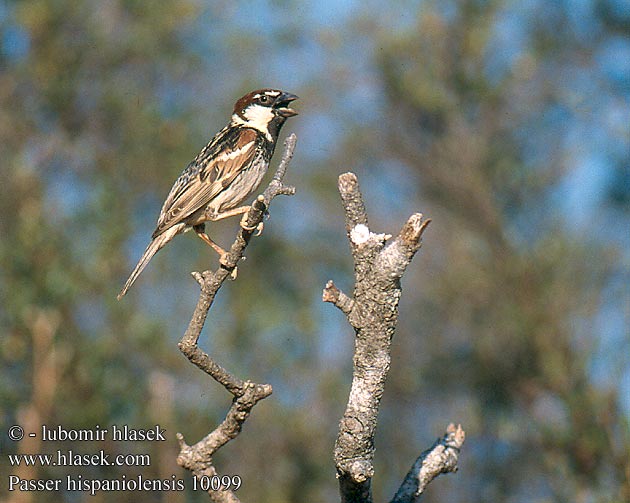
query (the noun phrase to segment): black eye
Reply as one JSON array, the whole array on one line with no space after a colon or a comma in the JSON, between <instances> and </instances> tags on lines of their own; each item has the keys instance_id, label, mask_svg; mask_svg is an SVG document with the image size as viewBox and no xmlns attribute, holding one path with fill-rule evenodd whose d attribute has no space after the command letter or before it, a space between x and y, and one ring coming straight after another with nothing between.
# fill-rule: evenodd
<instances>
[{"instance_id":1,"label":"black eye","mask_svg":"<svg viewBox=\"0 0 630 503\"><path fill-rule=\"evenodd\" d=\"M269 96L265 95L261 95L263 96L260 96L259 101L261 104L265 104L269 103L270 99Z\"/></svg>"}]
</instances>

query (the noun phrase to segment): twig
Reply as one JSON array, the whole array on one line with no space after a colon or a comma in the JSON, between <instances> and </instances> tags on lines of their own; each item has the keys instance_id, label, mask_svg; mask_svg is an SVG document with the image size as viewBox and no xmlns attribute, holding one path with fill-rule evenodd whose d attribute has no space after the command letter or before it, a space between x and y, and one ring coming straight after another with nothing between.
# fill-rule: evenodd
<instances>
[{"instance_id":1,"label":"twig","mask_svg":"<svg viewBox=\"0 0 630 503\"><path fill-rule=\"evenodd\" d=\"M404 272L421 245L421 238L430 221L418 213L411 216L394 239L388 234L376 234L369 231L367 214L356 175L351 172L340 175L338 186L345 212L346 230L354 260L355 282L352 299L341 291L330 280L323 292L323 301L332 303L343 312L355 330L355 346L353 380L346 410L340 422L339 431L334 450L334 457L340 486L341 502L346 503L372 503L371 480L373 476L374 438L379 407L391 361L391 344L398 318L398 305L401 295L400 281Z\"/></svg>"},{"instance_id":2,"label":"twig","mask_svg":"<svg viewBox=\"0 0 630 503\"><path fill-rule=\"evenodd\" d=\"M177 436L180 446L180 451L177 461L179 465L189 470L198 478L205 476L211 477L216 475L216 470L212 464L212 456L220 448L239 434L243 424L257 402L269 396L273 392L270 384L258 384L237 378L216 362L198 346L198 341L210 308L218 291L226 279L231 276L237 264L241 259L252 235L252 231L241 228L221 266L215 271L194 272L193 276L201 288L199 299L185 334L178 345L180 350L191 362L226 388L235 398L223 422L213 431L194 445L187 445L182 434L178 432ZM271 201L278 195L294 195L295 187L283 185L283 179L292 156L297 141L294 133L287 138L281 161L270 183L262 194L255 200L247 214L246 227L254 230L262 221ZM232 491L215 491L211 489L207 491L213 501L220 503L237 503L240 501Z\"/></svg>"},{"instance_id":3,"label":"twig","mask_svg":"<svg viewBox=\"0 0 630 503\"><path fill-rule=\"evenodd\" d=\"M411 468L393 499L390 503L417 503L428 484L440 474L458 471L457 466L460 449L465 439L465 433L461 426L450 424L445 435L437 440L433 446L420 455Z\"/></svg>"},{"instance_id":4,"label":"twig","mask_svg":"<svg viewBox=\"0 0 630 503\"><path fill-rule=\"evenodd\" d=\"M335 286L332 280L329 280L326 285L323 291L322 298L323 301L332 303L341 310L344 314L348 315L354 306L354 300L349 297L342 291Z\"/></svg>"}]
</instances>

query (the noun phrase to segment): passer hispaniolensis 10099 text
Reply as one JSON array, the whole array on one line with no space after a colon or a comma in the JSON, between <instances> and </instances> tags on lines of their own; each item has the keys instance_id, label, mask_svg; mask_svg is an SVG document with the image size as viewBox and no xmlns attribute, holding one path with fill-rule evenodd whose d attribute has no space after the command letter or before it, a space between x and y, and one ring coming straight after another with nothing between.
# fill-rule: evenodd
<instances>
[{"instance_id":1,"label":"passer hispaniolensis 10099 text","mask_svg":"<svg viewBox=\"0 0 630 503\"><path fill-rule=\"evenodd\" d=\"M176 180L162 207L152 239L118 296L118 300L126 293L154 255L176 235L192 229L222 257L227 253L205 234L205 222L218 220L232 216L244 214L249 210L249 206L239 206L260 184L267 170L276 145L279 132L286 119L298 113L288 106L298 96L275 89L261 89L247 94L236 102L230 123L207 144Z\"/></svg>"}]
</instances>

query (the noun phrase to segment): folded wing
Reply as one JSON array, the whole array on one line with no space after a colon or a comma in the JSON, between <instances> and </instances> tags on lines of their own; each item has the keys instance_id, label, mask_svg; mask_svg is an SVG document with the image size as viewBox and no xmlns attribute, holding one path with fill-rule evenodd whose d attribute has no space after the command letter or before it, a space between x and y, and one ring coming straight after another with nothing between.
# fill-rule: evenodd
<instances>
[{"instance_id":1,"label":"folded wing","mask_svg":"<svg viewBox=\"0 0 630 503\"><path fill-rule=\"evenodd\" d=\"M226 189L242 171L250 165L255 157L256 148L256 133L252 130L244 130L232 147L226 147L216 156L209 155L213 149L206 149L187 167L174 184L162 208L153 239L171 227L185 220L198 210L206 207L221 191Z\"/></svg>"}]
</instances>

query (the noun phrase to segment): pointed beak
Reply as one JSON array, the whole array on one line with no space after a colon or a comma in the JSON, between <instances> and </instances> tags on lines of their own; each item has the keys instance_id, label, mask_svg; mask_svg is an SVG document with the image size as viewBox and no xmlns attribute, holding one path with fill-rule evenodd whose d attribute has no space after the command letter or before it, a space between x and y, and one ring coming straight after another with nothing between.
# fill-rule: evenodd
<instances>
[{"instance_id":1,"label":"pointed beak","mask_svg":"<svg viewBox=\"0 0 630 503\"><path fill-rule=\"evenodd\" d=\"M274 107L279 115L286 118L294 116L299 114L295 110L287 106L293 101L298 99L298 96L290 93L284 92L277 97L275 102Z\"/></svg>"}]
</instances>

